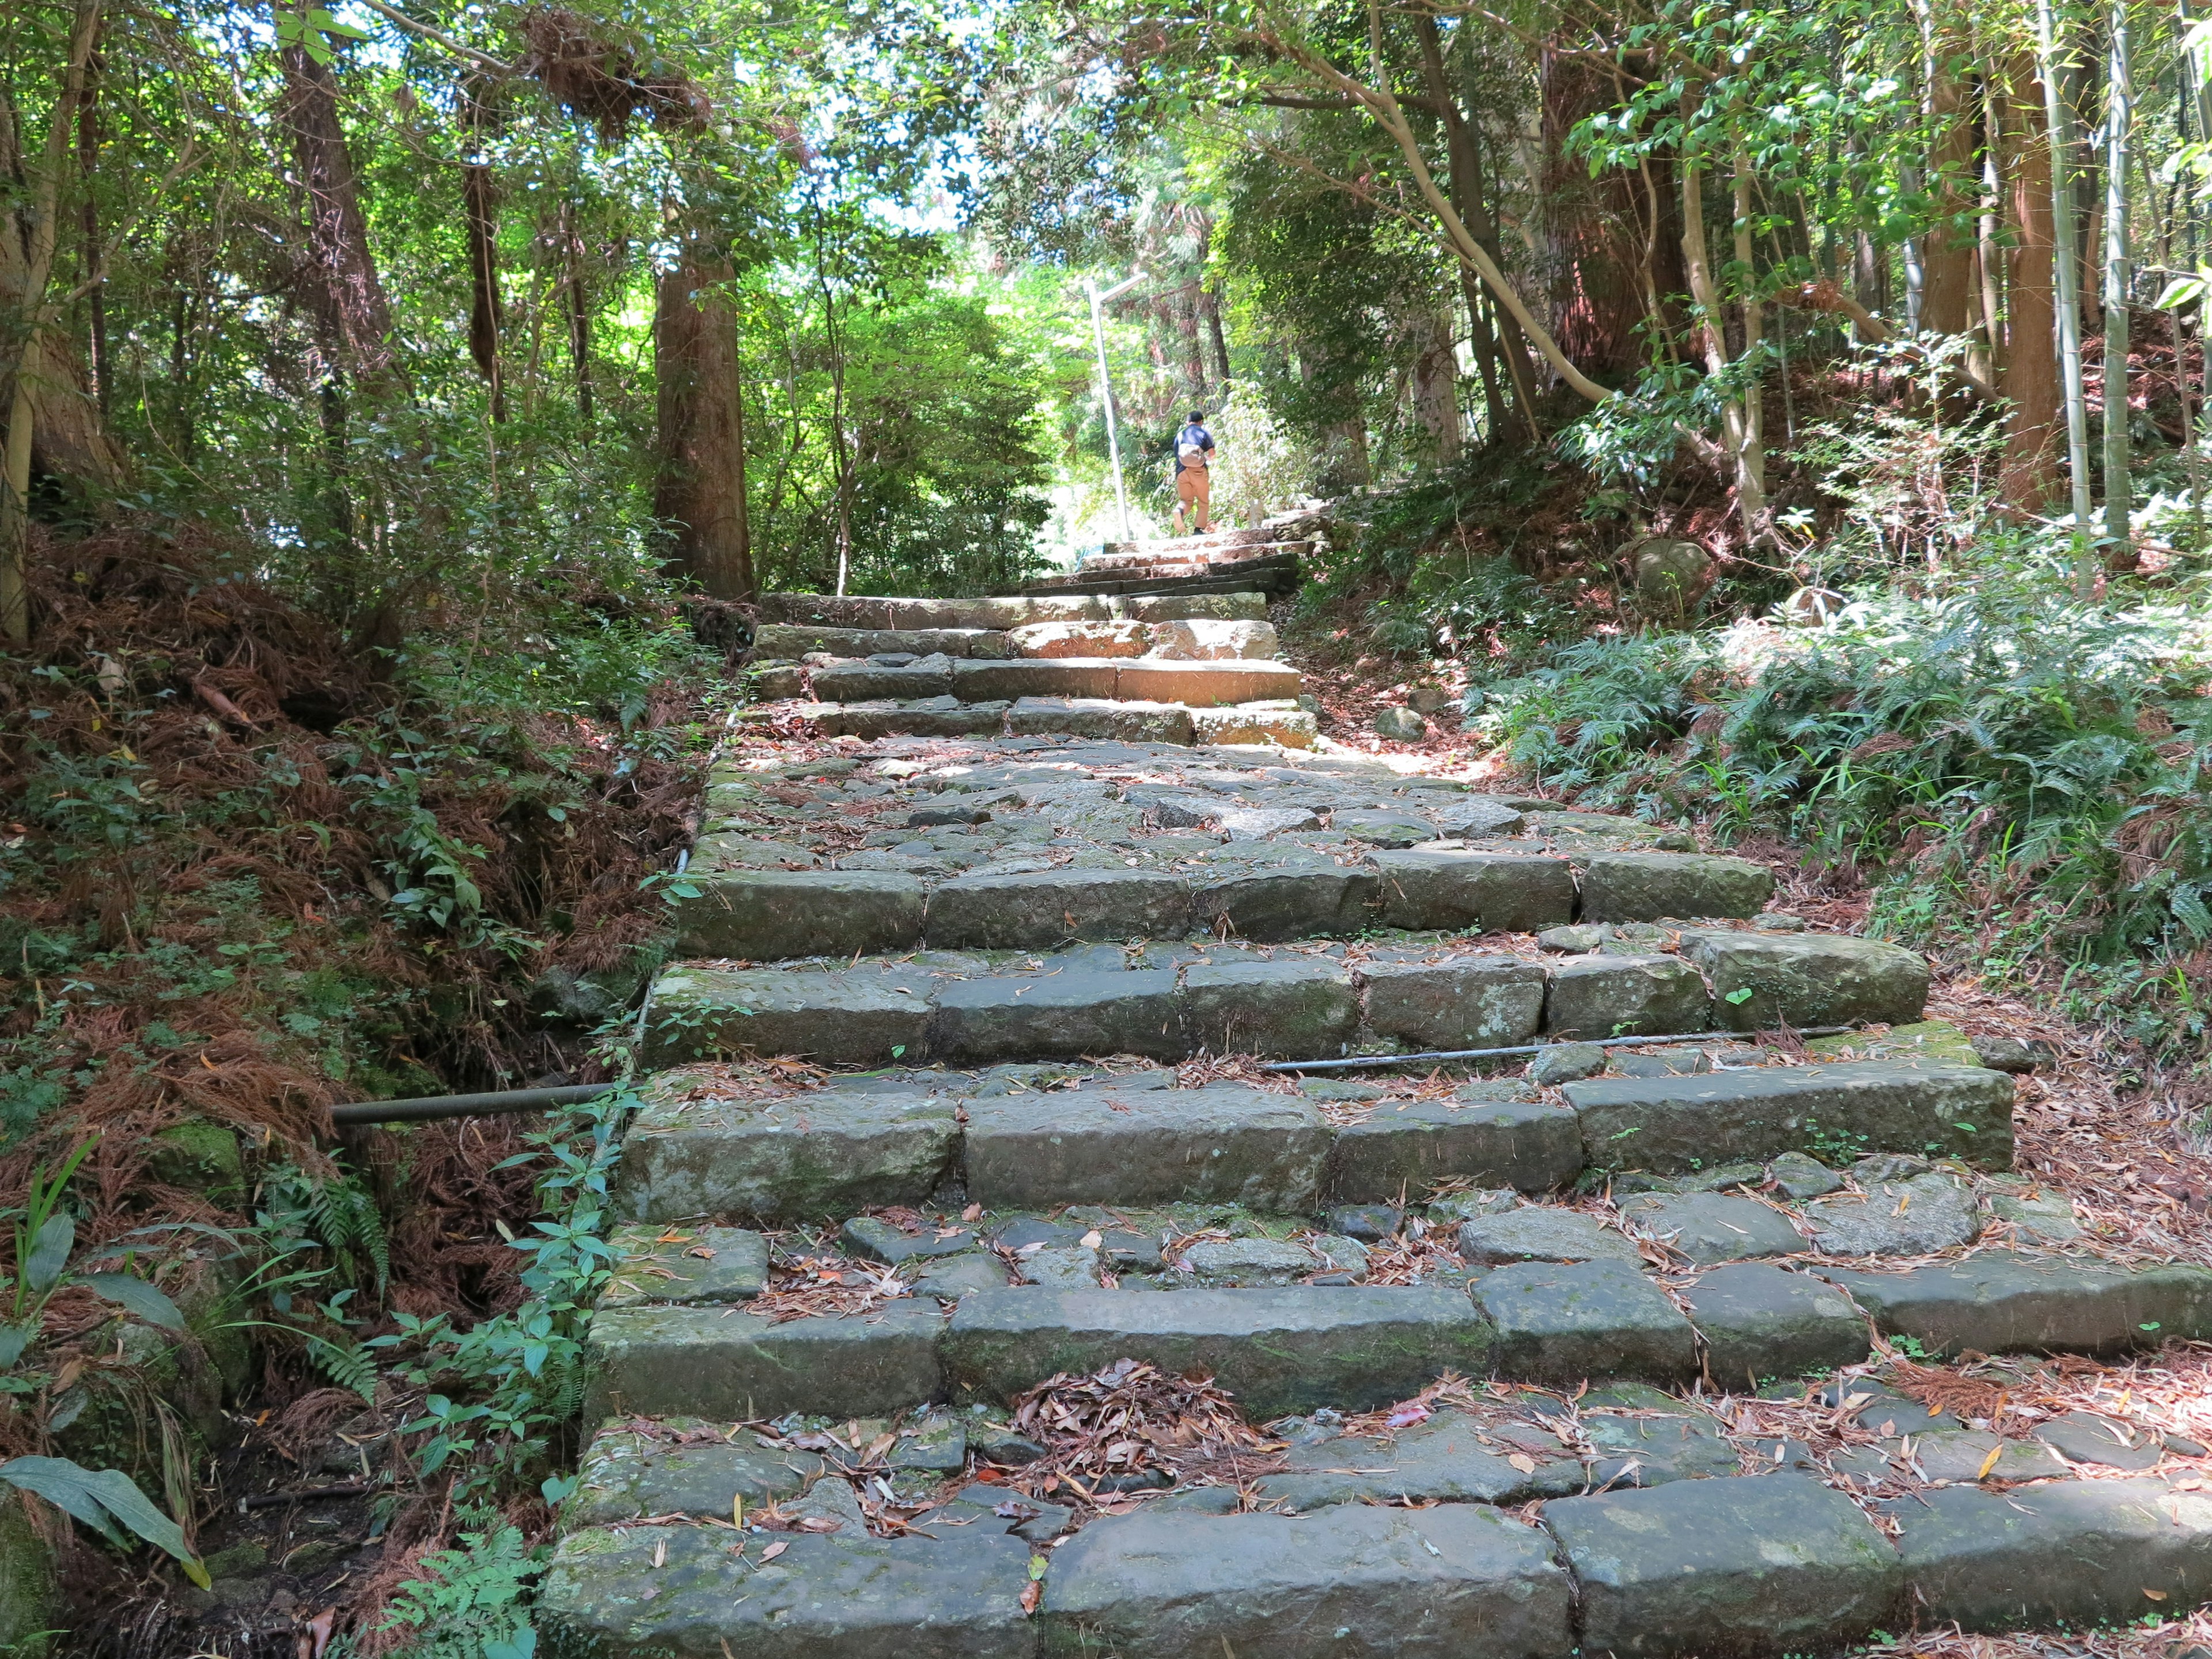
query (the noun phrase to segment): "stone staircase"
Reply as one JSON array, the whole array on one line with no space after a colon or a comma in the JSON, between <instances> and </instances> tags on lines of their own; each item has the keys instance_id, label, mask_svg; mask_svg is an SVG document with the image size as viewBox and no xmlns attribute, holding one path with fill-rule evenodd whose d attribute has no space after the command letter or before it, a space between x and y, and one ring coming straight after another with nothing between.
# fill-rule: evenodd
<instances>
[{"instance_id":1,"label":"stone staircase","mask_svg":"<svg viewBox=\"0 0 2212 1659\"><path fill-rule=\"evenodd\" d=\"M1034 594L1161 595L1255 591L1266 594L1288 595L1302 580L1301 559L1310 554L1326 530L1314 515L1302 515L1257 529L1105 544L1097 554L1086 556L1073 573L1027 584L1023 592Z\"/></svg>"},{"instance_id":2,"label":"stone staircase","mask_svg":"<svg viewBox=\"0 0 2212 1659\"><path fill-rule=\"evenodd\" d=\"M761 721L799 720L824 737L1076 737L1150 743L1313 745L1317 730L1297 671L1281 661L1262 592L1243 591L1241 580L1219 591L1170 592L1084 590L963 600L846 598L798 594L763 595L751 653Z\"/></svg>"},{"instance_id":3,"label":"stone staircase","mask_svg":"<svg viewBox=\"0 0 2212 1659\"><path fill-rule=\"evenodd\" d=\"M829 760L722 763L713 775L678 961L659 979L646 1024L650 1078L610 1190L619 1263L590 1333L589 1445L536 1614L545 1652L564 1656L1540 1656L1816 1652L1953 1620L1969 1632L2125 1621L2212 1597L2207 1447L2128 1412L1969 1422L1914 1402L1868 1374L1875 1340L1917 1355L2108 1354L2212 1335L2212 1271L2090 1255L2066 1199L2010 1174L2014 1078L1923 1007L1929 975L1917 956L1773 913L1771 872L1648 826L1291 750L1004 738L896 743ZM859 600L820 625L873 629ZM1431 1050L1509 1050L1447 1066Z\"/></svg>"}]
</instances>

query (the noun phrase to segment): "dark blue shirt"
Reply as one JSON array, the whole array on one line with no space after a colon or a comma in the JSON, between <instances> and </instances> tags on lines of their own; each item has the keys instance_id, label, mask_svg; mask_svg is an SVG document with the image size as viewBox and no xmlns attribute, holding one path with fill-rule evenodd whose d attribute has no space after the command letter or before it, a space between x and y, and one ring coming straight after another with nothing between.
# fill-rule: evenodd
<instances>
[{"instance_id":1,"label":"dark blue shirt","mask_svg":"<svg viewBox=\"0 0 2212 1659\"><path fill-rule=\"evenodd\" d=\"M1176 443L1177 471L1191 469L1191 464L1185 460L1182 452L1186 447L1194 444L1209 455L1216 447L1209 430L1195 422L1186 424L1177 434Z\"/></svg>"}]
</instances>

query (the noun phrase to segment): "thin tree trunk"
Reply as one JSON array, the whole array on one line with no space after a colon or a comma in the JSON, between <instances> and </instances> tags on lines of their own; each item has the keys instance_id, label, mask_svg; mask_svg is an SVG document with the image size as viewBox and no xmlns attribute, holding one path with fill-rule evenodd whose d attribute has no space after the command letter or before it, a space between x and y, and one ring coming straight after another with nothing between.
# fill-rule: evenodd
<instances>
[{"instance_id":1,"label":"thin tree trunk","mask_svg":"<svg viewBox=\"0 0 2212 1659\"><path fill-rule=\"evenodd\" d=\"M744 456L739 360L735 317L722 286L732 278L727 258L688 239L677 266L657 279L654 336L658 423L655 515L672 527L674 561L703 592L717 599L746 602L755 592L744 484Z\"/></svg>"},{"instance_id":2,"label":"thin tree trunk","mask_svg":"<svg viewBox=\"0 0 2212 1659\"><path fill-rule=\"evenodd\" d=\"M2062 404L2055 339L2052 152L2047 125L2047 100L2031 60L2014 60L2007 100L1996 106L2010 118L2002 122L2002 150L2011 246L2007 252L2009 314L2001 387L2009 402L1999 489L2001 497L2021 513L2046 512L2059 493L2059 440Z\"/></svg>"},{"instance_id":3,"label":"thin tree trunk","mask_svg":"<svg viewBox=\"0 0 2212 1659\"><path fill-rule=\"evenodd\" d=\"M504 392L500 353L503 315L498 288L495 186L490 167L481 160L484 130L490 116L483 101L483 88L471 76L462 89L469 156L463 163L462 179L465 231L471 283L471 306L469 336L471 356L489 390L491 419L495 424L505 420Z\"/></svg>"},{"instance_id":4,"label":"thin tree trunk","mask_svg":"<svg viewBox=\"0 0 2212 1659\"><path fill-rule=\"evenodd\" d=\"M1929 164L1938 217L1924 239L1923 258L1924 274L1920 325L1923 329L1950 336L1966 332L1968 326L1972 284L1972 243L1960 233L1959 220L1967 212L1967 182L1973 174L1975 127L1966 88L1954 69L1954 43L1934 30L1926 55L1929 79L1929 112L1931 125Z\"/></svg>"},{"instance_id":5,"label":"thin tree trunk","mask_svg":"<svg viewBox=\"0 0 2212 1659\"><path fill-rule=\"evenodd\" d=\"M1456 363L1449 313L1440 308L1425 313L1417 319L1413 334L1413 358L1412 373L1414 412L1427 437L1431 459L1439 468L1455 465L1462 453L1462 433L1458 410Z\"/></svg>"},{"instance_id":6,"label":"thin tree trunk","mask_svg":"<svg viewBox=\"0 0 2212 1659\"><path fill-rule=\"evenodd\" d=\"M29 640L28 570L28 511L34 417L33 381L45 334L63 167L101 15L101 0L78 0L70 50L35 178L30 181L33 195L20 244L21 281L15 286L15 354L0 381L11 387L4 452L0 452L0 635L19 644ZM0 234L15 240L16 226L0 220Z\"/></svg>"},{"instance_id":7,"label":"thin tree trunk","mask_svg":"<svg viewBox=\"0 0 2212 1659\"><path fill-rule=\"evenodd\" d=\"M1200 303L1214 355L1218 382L1225 391L1232 380L1218 298L1211 290L1200 289Z\"/></svg>"},{"instance_id":8,"label":"thin tree trunk","mask_svg":"<svg viewBox=\"0 0 2212 1659\"><path fill-rule=\"evenodd\" d=\"M2038 67L2045 97L2045 115L2051 154L2058 343L2066 412L2069 477L2075 539L2075 578L2076 597L2085 601L2094 597L2096 576L2092 540L2088 441L2081 346L2081 310L2076 289L2079 265L2074 212L2075 204L2069 159L2074 143L2071 114L2058 79L2057 45L2051 0L2038 0Z\"/></svg>"},{"instance_id":9,"label":"thin tree trunk","mask_svg":"<svg viewBox=\"0 0 2212 1659\"><path fill-rule=\"evenodd\" d=\"M105 283L99 280L105 260L98 206L94 190L100 141L98 101L102 63L97 51L88 64L86 86L78 113L78 161L83 198L80 210L82 281L92 284L86 296L87 338L94 403L103 427L110 420L112 374L107 340Z\"/></svg>"},{"instance_id":10,"label":"thin tree trunk","mask_svg":"<svg viewBox=\"0 0 2212 1659\"><path fill-rule=\"evenodd\" d=\"M593 392L591 372L591 313L583 266L581 239L575 228L573 204L564 202L560 210L559 225L564 272L562 291L579 414L589 438L594 418Z\"/></svg>"},{"instance_id":11,"label":"thin tree trunk","mask_svg":"<svg viewBox=\"0 0 2212 1659\"><path fill-rule=\"evenodd\" d=\"M345 142L331 69L296 45L280 52L284 80L281 113L293 139L300 185L306 195L307 221L302 277L305 300L325 336L337 348L341 360L331 367L349 373L365 390L388 392L402 390L392 350L390 307L371 252L354 168Z\"/></svg>"},{"instance_id":12,"label":"thin tree trunk","mask_svg":"<svg viewBox=\"0 0 2212 1659\"><path fill-rule=\"evenodd\" d=\"M2110 13L2106 126L2104 301L2105 328L2103 419L2106 561L2114 571L2133 570L2138 563L2131 532L2130 447L2129 428L2130 310L2132 254L2130 234L2130 159L2133 110L2130 26L2125 0L2113 0Z\"/></svg>"},{"instance_id":13,"label":"thin tree trunk","mask_svg":"<svg viewBox=\"0 0 2212 1659\"><path fill-rule=\"evenodd\" d=\"M1753 260L1753 206L1750 169L1741 145L1734 155L1733 202L1733 234L1735 262L1745 291L1740 304L1744 356L1756 364L1763 345L1763 313L1757 294ZM1739 471L1754 478L1762 513L1758 532L1763 532L1765 482L1763 425L1763 374L1756 373L1742 399L1743 447L1739 458ZM1747 533L1755 533L1748 524Z\"/></svg>"}]
</instances>

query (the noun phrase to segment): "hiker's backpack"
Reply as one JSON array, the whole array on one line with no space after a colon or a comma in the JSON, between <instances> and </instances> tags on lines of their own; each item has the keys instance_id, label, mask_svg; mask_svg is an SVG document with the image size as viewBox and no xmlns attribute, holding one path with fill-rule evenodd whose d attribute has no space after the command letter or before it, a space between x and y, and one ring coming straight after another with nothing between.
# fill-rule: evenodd
<instances>
[{"instance_id":1,"label":"hiker's backpack","mask_svg":"<svg viewBox=\"0 0 2212 1659\"><path fill-rule=\"evenodd\" d=\"M1190 470L1206 471L1209 465L1206 451L1203 441L1206 434L1202 428L1188 423L1177 434L1177 471Z\"/></svg>"}]
</instances>

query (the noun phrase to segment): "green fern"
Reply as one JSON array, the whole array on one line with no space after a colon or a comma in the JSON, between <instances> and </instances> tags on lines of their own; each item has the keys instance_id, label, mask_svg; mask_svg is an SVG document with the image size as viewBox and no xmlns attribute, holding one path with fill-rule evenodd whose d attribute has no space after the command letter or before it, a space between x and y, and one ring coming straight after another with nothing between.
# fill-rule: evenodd
<instances>
[{"instance_id":1,"label":"green fern","mask_svg":"<svg viewBox=\"0 0 2212 1659\"><path fill-rule=\"evenodd\" d=\"M482 1659L492 1653L528 1654L533 1648L523 1601L527 1580L542 1570L544 1553L528 1549L519 1529L503 1526L495 1530L463 1534L463 1548L434 1553L421 1561L422 1577L404 1583L394 1595L383 1629L410 1632L408 1644L400 1650L412 1659Z\"/></svg>"},{"instance_id":2,"label":"green fern","mask_svg":"<svg viewBox=\"0 0 2212 1659\"><path fill-rule=\"evenodd\" d=\"M316 1184L309 1199L310 1211L319 1237L345 1265L349 1277L358 1277L356 1251L366 1257L374 1270L376 1292L380 1300L386 1291L390 1277L389 1241L383 1219L372 1196L350 1177L343 1175Z\"/></svg>"},{"instance_id":3,"label":"green fern","mask_svg":"<svg viewBox=\"0 0 2212 1659\"><path fill-rule=\"evenodd\" d=\"M310 1356L319 1370L335 1384L358 1394L367 1402L374 1406L378 1374L375 1356L360 1343L340 1343L311 1333L306 1337Z\"/></svg>"}]
</instances>

